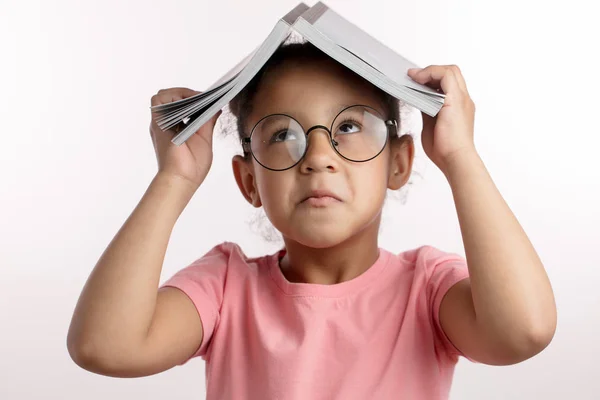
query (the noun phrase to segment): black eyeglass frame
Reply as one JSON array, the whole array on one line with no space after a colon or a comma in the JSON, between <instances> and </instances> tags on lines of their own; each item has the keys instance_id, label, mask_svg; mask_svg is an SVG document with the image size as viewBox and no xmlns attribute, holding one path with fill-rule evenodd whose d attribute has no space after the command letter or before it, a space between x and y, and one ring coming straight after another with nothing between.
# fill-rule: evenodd
<instances>
[{"instance_id":1,"label":"black eyeglass frame","mask_svg":"<svg viewBox=\"0 0 600 400\"><path fill-rule=\"evenodd\" d=\"M242 148L245 154L251 154L258 164L267 169L273 171L284 171L293 168L303 160L308 150L308 136L312 130L319 129L324 129L329 135L331 144L335 152L342 158L352 162L362 163L372 160L381 154L387 145L388 139L397 136L397 121L394 119L384 119L380 112L370 106L359 104L346 107L336 114L331 123L331 128L321 125L316 125L307 130L305 130L301 123L292 116L284 113L277 113L268 115L260 119L253 127L249 136L241 139ZM261 121L272 116L284 116L290 118L296 122L303 129L306 139L306 145L303 153L299 159L291 166L281 169L276 169L268 167L259 161L252 150L251 145L251 138L256 128ZM371 110L384 121L388 131L388 136L381 149L371 158L364 160L353 160L341 154L337 148L337 142L333 139L332 132L333 126L338 116L348 109L355 107L363 107Z\"/></svg>"}]
</instances>

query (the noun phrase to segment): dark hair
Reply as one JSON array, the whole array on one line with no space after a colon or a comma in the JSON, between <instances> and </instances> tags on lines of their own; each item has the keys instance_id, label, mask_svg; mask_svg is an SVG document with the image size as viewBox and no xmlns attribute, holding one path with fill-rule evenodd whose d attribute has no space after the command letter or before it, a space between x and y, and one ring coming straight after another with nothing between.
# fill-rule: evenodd
<instances>
[{"instance_id":1,"label":"dark hair","mask_svg":"<svg viewBox=\"0 0 600 400\"><path fill-rule=\"evenodd\" d=\"M335 61L309 42L297 42L295 43L287 43L279 47L268 61L243 90L232 99L229 105L230 111L237 120L237 131L240 139L250 133L246 131L247 120L253 109L253 101L263 79L274 69L287 62L310 63L321 61ZM376 93L381 96L384 105L387 107L388 117L396 120L398 125L397 132L400 132L401 123L400 114L400 101L377 87L373 86ZM355 77L356 79L365 80L348 68L347 72Z\"/></svg>"}]
</instances>

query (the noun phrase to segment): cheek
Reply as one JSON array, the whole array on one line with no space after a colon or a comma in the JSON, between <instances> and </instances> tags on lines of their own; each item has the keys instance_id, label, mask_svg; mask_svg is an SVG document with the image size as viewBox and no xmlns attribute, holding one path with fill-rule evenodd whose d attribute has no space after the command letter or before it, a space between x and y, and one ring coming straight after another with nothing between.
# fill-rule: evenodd
<instances>
[{"instance_id":1,"label":"cheek","mask_svg":"<svg viewBox=\"0 0 600 400\"><path fill-rule=\"evenodd\" d=\"M267 214L276 214L280 213L288 207L288 203L291 197L291 184L292 180L291 177L286 177L286 172L269 172L265 171L257 174L257 185L262 204Z\"/></svg>"},{"instance_id":2,"label":"cheek","mask_svg":"<svg viewBox=\"0 0 600 400\"><path fill-rule=\"evenodd\" d=\"M289 225L290 217L293 213L293 206L292 201L294 194L292 183L294 181L292 177L286 178L285 172L275 172L265 174L257 180L257 184L262 204L263 210L272 225L280 232L284 234L289 234L290 224Z\"/></svg>"},{"instance_id":3,"label":"cheek","mask_svg":"<svg viewBox=\"0 0 600 400\"><path fill-rule=\"evenodd\" d=\"M388 183L388 171L386 165L382 162L374 163L370 164L367 162L351 174L351 184L354 197L362 207L371 208L382 206L386 194Z\"/></svg>"}]
</instances>

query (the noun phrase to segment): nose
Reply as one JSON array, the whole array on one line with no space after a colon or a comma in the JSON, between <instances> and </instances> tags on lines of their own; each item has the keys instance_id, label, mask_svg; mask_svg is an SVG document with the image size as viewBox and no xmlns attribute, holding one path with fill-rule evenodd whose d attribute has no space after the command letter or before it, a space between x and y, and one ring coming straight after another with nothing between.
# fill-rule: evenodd
<instances>
[{"instance_id":1,"label":"nose","mask_svg":"<svg viewBox=\"0 0 600 400\"><path fill-rule=\"evenodd\" d=\"M307 148L305 156L301 163L300 167L301 171L305 173L326 171L331 172L337 171L339 166L339 157L333 148L328 130L322 126L317 126L310 129L307 134Z\"/></svg>"}]
</instances>

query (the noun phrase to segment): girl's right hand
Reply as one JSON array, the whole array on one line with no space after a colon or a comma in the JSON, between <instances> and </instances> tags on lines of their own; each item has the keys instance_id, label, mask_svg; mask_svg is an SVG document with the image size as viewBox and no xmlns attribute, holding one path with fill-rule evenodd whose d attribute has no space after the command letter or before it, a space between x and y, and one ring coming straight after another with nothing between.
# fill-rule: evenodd
<instances>
[{"instance_id":1,"label":"girl's right hand","mask_svg":"<svg viewBox=\"0 0 600 400\"><path fill-rule=\"evenodd\" d=\"M198 188L204 180L210 170L213 155L212 146L213 130L221 111L219 111L214 117L202 126L182 144L178 146L171 142L176 132L173 128L163 132L157 124L152 115L150 127L150 132L156 154L158 166L158 173L176 178L182 178L192 184L194 189ZM201 92L179 87L159 90L151 99L151 106L169 103L196 95Z\"/></svg>"}]
</instances>

